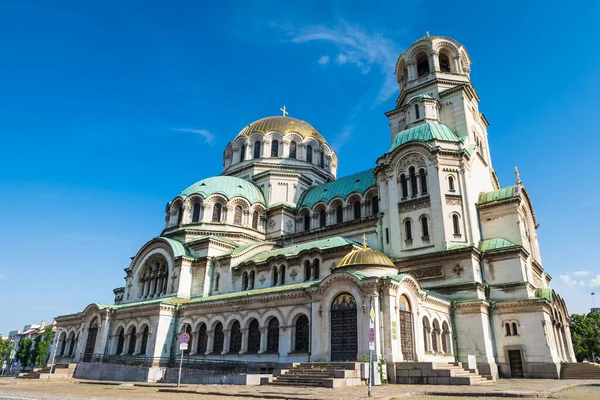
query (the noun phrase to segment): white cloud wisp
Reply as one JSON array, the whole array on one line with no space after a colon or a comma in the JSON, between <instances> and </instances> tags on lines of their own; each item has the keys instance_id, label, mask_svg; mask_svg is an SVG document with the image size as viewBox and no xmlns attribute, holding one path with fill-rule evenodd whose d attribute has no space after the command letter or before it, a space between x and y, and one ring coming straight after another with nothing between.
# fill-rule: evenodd
<instances>
[{"instance_id":1,"label":"white cloud wisp","mask_svg":"<svg viewBox=\"0 0 600 400\"><path fill-rule=\"evenodd\" d=\"M215 135L211 133L207 130L201 129L179 128L172 128L173 131L191 133L198 134L204 138L206 143L210 146L214 145L215 139Z\"/></svg>"}]
</instances>

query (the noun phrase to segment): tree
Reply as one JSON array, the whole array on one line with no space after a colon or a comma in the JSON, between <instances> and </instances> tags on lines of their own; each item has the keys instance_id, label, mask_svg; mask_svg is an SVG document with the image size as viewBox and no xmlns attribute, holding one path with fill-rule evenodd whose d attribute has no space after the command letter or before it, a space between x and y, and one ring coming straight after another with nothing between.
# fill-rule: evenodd
<instances>
[{"instance_id":1,"label":"tree","mask_svg":"<svg viewBox=\"0 0 600 400\"><path fill-rule=\"evenodd\" d=\"M597 356L600 355L600 313L591 313L587 315L572 314L569 326L571 331L572 340L575 354L578 361L581 361L586 358L591 361L593 356Z\"/></svg>"},{"instance_id":2,"label":"tree","mask_svg":"<svg viewBox=\"0 0 600 400\"><path fill-rule=\"evenodd\" d=\"M4 339L0 338L0 364L2 364L2 361L7 360L9 360L8 359L10 355L10 342L8 339Z\"/></svg>"},{"instance_id":3,"label":"tree","mask_svg":"<svg viewBox=\"0 0 600 400\"><path fill-rule=\"evenodd\" d=\"M47 359L49 354L49 350L54 334L52 331L52 326L47 326L43 334L38 336L42 338L37 343L37 360L36 365L41 368L46 367Z\"/></svg>"},{"instance_id":4,"label":"tree","mask_svg":"<svg viewBox=\"0 0 600 400\"><path fill-rule=\"evenodd\" d=\"M35 365L37 362L38 357L39 353L39 347L42 337L42 335L36 335L34 339L33 340L33 345L30 352L29 363Z\"/></svg>"},{"instance_id":5,"label":"tree","mask_svg":"<svg viewBox=\"0 0 600 400\"><path fill-rule=\"evenodd\" d=\"M32 346L33 342L31 338L24 338L19 341L17 350L15 358L19 361L22 367L25 368L29 366L30 362Z\"/></svg>"}]
</instances>

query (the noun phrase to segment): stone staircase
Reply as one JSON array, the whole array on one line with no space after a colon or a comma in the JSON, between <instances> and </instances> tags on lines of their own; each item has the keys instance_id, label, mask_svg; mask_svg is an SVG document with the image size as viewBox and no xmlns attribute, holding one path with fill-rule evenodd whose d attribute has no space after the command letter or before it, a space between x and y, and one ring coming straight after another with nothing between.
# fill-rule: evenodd
<instances>
[{"instance_id":1,"label":"stone staircase","mask_svg":"<svg viewBox=\"0 0 600 400\"><path fill-rule=\"evenodd\" d=\"M72 378L76 364L57 364L53 366L52 374L54 378L68 379ZM37 368L32 371L24 372L20 373L16 378L27 379L41 379L39 378L47 379L50 372L50 367L43 368Z\"/></svg>"},{"instance_id":2,"label":"stone staircase","mask_svg":"<svg viewBox=\"0 0 600 400\"><path fill-rule=\"evenodd\" d=\"M401 384L423 384L446 385L478 385L493 382L492 378L480 376L477 369L470 370L458 362L448 363L418 362L402 362L396 364L396 383Z\"/></svg>"},{"instance_id":3,"label":"stone staircase","mask_svg":"<svg viewBox=\"0 0 600 400\"><path fill-rule=\"evenodd\" d=\"M365 381L361 379L360 363L346 362L323 362L321 363L315 362L313 363L294 363L292 367L288 369L276 369L273 373L273 379L268 385L322 387L333 388L363 385Z\"/></svg>"},{"instance_id":4,"label":"stone staircase","mask_svg":"<svg viewBox=\"0 0 600 400\"><path fill-rule=\"evenodd\" d=\"M600 365L595 363L583 362L579 363L561 363L561 379L600 379Z\"/></svg>"}]
</instances>

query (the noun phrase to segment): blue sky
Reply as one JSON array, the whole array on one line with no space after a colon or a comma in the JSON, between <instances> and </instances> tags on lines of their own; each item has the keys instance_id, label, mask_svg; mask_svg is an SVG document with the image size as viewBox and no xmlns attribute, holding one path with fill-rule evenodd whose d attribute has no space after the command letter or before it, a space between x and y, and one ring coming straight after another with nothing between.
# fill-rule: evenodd
<instances>
[{"instance_id":1,"label":"blue sky","mask_svg":"<svg viewBox=\"0 0 600 400\"><path fill-rule=\"evenodd\" d=\"M44 2L21 1L4 3L0 15L0 34L3 39L0 68L0 210L0 291L4 304L0 312L0 333L82 309L91 302L113 302L112 288L123 285L124 269L139 248L163 229L165 204L194 181L221 173L223 148L244 126L261 117L277 114L284 103L292 116L309 121L327 138L339 155L339 177L371 167L390 144L386 112L393 108L397 92L392 69L401 51L425 34L451 36L466 46L473 62L471 78L482 100L480 108L490 122L489 137L493 162L503 186L514 183L513 166L518 165L522 178L533 199L544 266L572 312L584 312L591 306L590 291L600 291L600 270L593 252L598 239L600 189L598 183L597 95L599 91L600 55L595 41L599 2L470 2L404 1L378 2L348 1L262 2L254 1L204 2Z\"/></svg>"}]
</instances>

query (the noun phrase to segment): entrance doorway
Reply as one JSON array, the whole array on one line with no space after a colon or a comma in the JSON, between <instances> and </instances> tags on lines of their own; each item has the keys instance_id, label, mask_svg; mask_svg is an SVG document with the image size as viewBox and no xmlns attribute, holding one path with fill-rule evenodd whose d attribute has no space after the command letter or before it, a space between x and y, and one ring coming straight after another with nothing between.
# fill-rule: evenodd
<instances>
[{"instance_id":1,"label":"entrance doorway","mask_svg":"<svg viewBox=\"0 0 600 400\"><path fill-rule=\"evenodd\" d=\"M399 308L400 330L401 351L403 356L403 361L414 361L414 350L413 327L413 321L412 314L408 300L405 296L401 296L400 301Z\"/></svg>"},{"instance_id":2,"label":"entrance doorway","mask_svg":"<svg viewBox=\"0 0 600 400\"><path fill-rule=\"evenodd\" d=\"M522 378L524 377L522 360L521 355L521 350L508 350L508 354L510 367L511 371L511 376L514 378Z\"/></svg>"},{"instance_id":3,"label":"entrance doorway","mask_svg":"<svg viewBox=\"0 0 600 400\"><path fill-rule=\"evenodd\" d=\"M87 362L91 361L93 356L95 347L98 330L98 325L97 318L95 318L90 325L88 330L88 334L85 348L84 353L83 362Z\"/></svg>"},{"instance_id":4,"label":"entrance doorway","mask_svg":"<svg viewBox=\"0 0 600 400\"><path fill-rule=\"evenodd\" d=\"M357 331L357 307L355 298L349 294L340 294L334 301L331 308L331 361L356 361L358 348Z\"/></svg>"}]
</instances>

